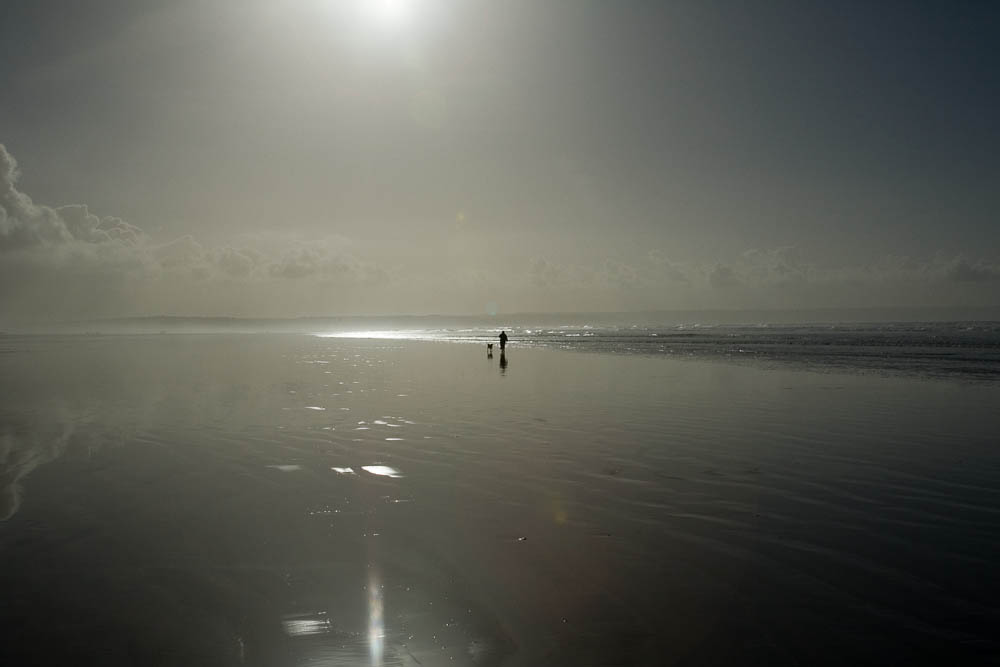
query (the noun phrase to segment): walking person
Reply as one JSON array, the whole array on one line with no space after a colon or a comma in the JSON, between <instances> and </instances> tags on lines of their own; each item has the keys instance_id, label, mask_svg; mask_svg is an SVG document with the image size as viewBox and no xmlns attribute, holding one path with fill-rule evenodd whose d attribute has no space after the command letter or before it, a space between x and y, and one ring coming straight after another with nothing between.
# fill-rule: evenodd
<instances>
[{"instance_id":1,"label":"walking person","mask_svg":"<svg viewBox=\"0 0 1000 667\"><path fill-rule=\"evenodd\" d=\"M508 339L508 337L503 330L499 336L500 343L500 347L501 351L505 350L505 346Z\"/></svg>"}]
</instances>

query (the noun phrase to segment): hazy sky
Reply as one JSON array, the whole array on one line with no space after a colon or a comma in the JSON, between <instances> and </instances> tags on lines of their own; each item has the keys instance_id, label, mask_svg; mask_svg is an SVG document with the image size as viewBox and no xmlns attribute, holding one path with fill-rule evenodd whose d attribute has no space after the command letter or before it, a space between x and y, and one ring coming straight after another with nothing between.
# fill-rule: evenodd
<instances>
[{"instance_id":1,"label":"hazy sky","mask_svg":"<svg viewBox=\"0 0 1000 667\"><path fill-rule=\"evenodd\" d=\"M679 2L571 0L169 0L5 0L0 7L0 250L0 322L153 314L284 316L353 313L460 313L595 310L923 305L1000 305L1000 5L992 2Z\"/></svg>"}]
</instances>

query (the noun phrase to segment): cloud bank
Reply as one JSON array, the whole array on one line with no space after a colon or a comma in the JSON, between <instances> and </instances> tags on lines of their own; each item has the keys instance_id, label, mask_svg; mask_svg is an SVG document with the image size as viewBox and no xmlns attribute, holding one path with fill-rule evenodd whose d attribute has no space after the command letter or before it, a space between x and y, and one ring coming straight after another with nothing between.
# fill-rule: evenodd
<instances>
[{"instance_id":1,"label":"cloud bank","mask_svg":"<svg viewBox=\"0 0 1000 667\"><path fill-rule=\"evenodd\" d=\"M878 306L999 306L1000 262L979 258L940 255L922 259L890 254L865 265L830 265L804 249L791 246L748 250L733 258L694 258L675 256L663 247L566 260L559 247L542 243L519 245L481 238L467 230L443 241L430 235L419 247L363 245L333 233L321 239L303 239L277 232L211 247L190 235L159 243L137 226L118 217L96 215L85 205L50 206L37 203L18 188L19 172L16 159L0 143L0 326L39 322L150 315L210 315L280 317L311 315L423 313L479 313L496 303L501 311L610 311L715 308L796 308Z\"/></svg>"},{"instance_id":2,"label":"cloud bank","mask_svg":"<svg viewBox=\"0 0 1000 667\"><path fill-rule=\"evenodd\" d=\"M245 309L270 311L264 314L297 315L298 302L306 309L325 306L300 297L304 293L358 290L383 284L389 273L373 262L355 256L348 240L336 237L305 241L285 237L279 244L269 239L264 250L248 245L205 246L190 234L165 243L155 243L143 230L119 218L94 215L86 205L50 206L34 202L30 196L18 189L19 171L16 159L0 143L0 303L7 321L161 314L258 314ZM292 296L290 307L277 308L267 300ZM328 299L326 307L337 309L337 299Z\"/></svg>"}]
</instances>

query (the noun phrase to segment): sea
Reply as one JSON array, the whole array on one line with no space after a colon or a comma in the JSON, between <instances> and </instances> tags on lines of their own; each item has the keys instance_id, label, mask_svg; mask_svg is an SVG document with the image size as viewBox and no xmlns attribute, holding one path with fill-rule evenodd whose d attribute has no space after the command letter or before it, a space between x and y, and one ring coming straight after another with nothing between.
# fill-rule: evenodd
<instances>
[{"instance_id":1,"label":"sea","mask_svg":"<svg viewBox=\"0 0 1000 667\"><path fill-rule=\"evenodd\" d=\"M519 346L552 348L575 351L710 359L767 366L779 364L820 371L893 374L990 382L1000 378L1000 322L897 322L889 323L755 324L683 324L671 325L627 324L623 325L579 324L499 325ZM329 337L442 341L481 344L495 342L497 326L417 328L413 329L349 330L317 334Z\"/></svg>"},{"instance_id":2,"label":"sea","mask_svg":"<svg viewBox=\"0 0 1000 667\"><path fill-rule=\"evenodd\" d=\"M0 664L98 665L770 665L999 664L1000 653L1000 321L795 322L537 315L513 317L258 321L164 318L80 324L52 331L0 334ZM506 350L486 350L502 329L510 336Z\"/></svg>"}]
</instances>

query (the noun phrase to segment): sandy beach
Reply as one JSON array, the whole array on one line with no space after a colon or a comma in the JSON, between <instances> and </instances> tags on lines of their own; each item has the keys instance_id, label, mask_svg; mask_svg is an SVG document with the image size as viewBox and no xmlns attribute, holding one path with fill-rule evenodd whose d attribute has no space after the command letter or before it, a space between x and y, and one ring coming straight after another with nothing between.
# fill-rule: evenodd
<instances>
[{"instance_id":1,"label":"sandy beach","mask_svg":"<svg viewBox=\"0 0 1000 667\"><path fill-rule=\"evenodd\" d=\"M931 656L966 665L996 655L998 507L997 386L737 365L723 362L518 348L508 349L505 369L479 345L438 342L333 339L308 336L179 336L8 337L0 356L2 499L0 531L0 618L6 630L0 656L6 664L199 665L435 665L884 664Z\"/></svg>"}]
</instances>

